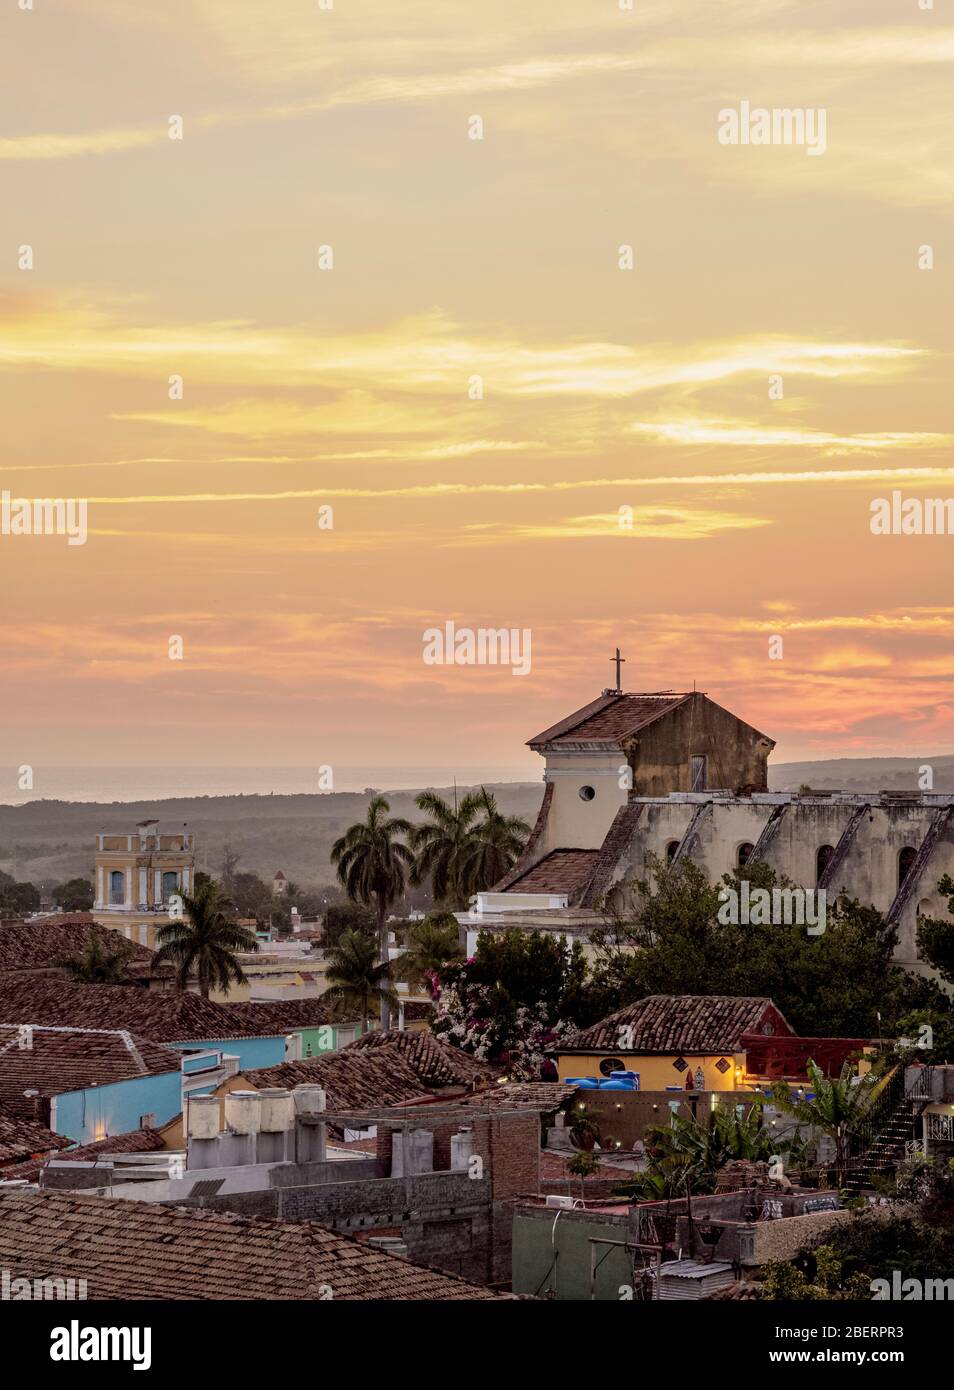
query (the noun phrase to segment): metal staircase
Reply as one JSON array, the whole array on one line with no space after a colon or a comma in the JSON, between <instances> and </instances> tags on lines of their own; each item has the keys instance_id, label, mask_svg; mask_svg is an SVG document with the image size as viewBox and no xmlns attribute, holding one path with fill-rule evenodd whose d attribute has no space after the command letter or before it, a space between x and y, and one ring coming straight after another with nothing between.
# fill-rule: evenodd
<instances>
[{"instance_id":1,"label":"metal staircase","mask_svg":"<svg viewBox=\"0 0 954 1390\"><path fill-rule=\"evenodd\" d=\"M855 1194L871 1184L874 1175L890 1175L912 1151L912 1147L919 1139L918 1122L926 1106L932 1098L933 1068L918 1068L912 1081L906 1087L904 1068L899 1065L895 1075L880 1097L857 1136L846 1187Z\"/></svg>"}]
</instances>

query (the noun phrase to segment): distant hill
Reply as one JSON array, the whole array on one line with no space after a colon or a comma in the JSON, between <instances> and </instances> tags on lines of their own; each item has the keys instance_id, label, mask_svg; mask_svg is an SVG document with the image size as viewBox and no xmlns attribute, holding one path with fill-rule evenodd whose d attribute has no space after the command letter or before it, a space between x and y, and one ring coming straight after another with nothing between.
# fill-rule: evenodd
<instances>
[{"instance_id":1,"label":"distant hill","mask_svg":"<svg viewBox=\"0 0 954 1390\"><path fill-rule=\"evenodd\" d=\"M954 755L914 758L850 758L772 765L768 768L770 789L797 791L803 784L818 790L873 791L918 791L919 768L926 765L933 769L933 791L954 793Z\"/></svg>"},{"instance_id":2,"label":"distant hill","mask_svg":"<svg viewBox=\"0 0 954 1390\"><path fill-rule=\"evenodd\" d=\"M330 793L324 794L187 797L163 800L103 803L42 800L19 806L0 805L0 868L19 879L49 885L92 872L96 836L100 831L133 832L139 820L157 817L163 830L174 831L187 824L197 839L197 867L218 875L226 842L239 856L239 870L255 872L270 882L278 868L303 888L316 888L336 881L329 853L334 842L351 823L364 818L370 796L366 793ZM542 798L543 782L489 784L503 813L520 815L532 825ZM414 803L415 791L404 790L387 793L392 815L415 821L422 817ZM453 800L454 788L437 788L446 799ZM457 787L458 797L471 788Z\"/></svg>"},{"instance_id":3,"label":"distant hill","mask_svg":"<svg viewBox=\"0 0 954 1390\"><path fill-rule=\"evenodd\" d=\"M237 795L105 803L40 800L17 806L0 805L0 869L36 883L51 885L92 870L95 836L99 831L133 831L137 821L158 816L164 829L174 830L187 823L197 838L197 866L217 875L226 842L240 857L240 868L270 880L278 869L305 888L316 888L334 883L329 850L349 824L364 817L370 794L368 793ZM770 765L770 789L797 791L803 784L819 790L874 791L917 791L918 768L927 763L933 768L934 790L954 793L954 755L931 758L850 758ZM532 825L542 798L543 782L489 783L503 812L520 815ZM388 792L392 815L419 820L412 789ZM437 788L448 800L454 797L453 787ZM458 797L470 789L459 785Z\"/></svg>"}]
</instances>

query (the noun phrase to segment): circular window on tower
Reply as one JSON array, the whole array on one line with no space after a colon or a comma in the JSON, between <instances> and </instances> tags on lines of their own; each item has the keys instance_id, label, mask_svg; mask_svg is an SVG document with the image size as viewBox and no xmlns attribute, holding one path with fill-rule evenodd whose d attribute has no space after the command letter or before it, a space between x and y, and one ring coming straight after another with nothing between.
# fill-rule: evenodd
<instances>
[{"instance_id":1,"label":"circular window on tower","mask_svg":"<svg viewBox=\"0 0 954 1390\"><path fill-rule=\"evenodd\" d=\"M579 795L582 800L587 801L592 801L595 797L596 793L594 787L590 785L584 785L579 790Z\"/></svg>"}]
</instances>

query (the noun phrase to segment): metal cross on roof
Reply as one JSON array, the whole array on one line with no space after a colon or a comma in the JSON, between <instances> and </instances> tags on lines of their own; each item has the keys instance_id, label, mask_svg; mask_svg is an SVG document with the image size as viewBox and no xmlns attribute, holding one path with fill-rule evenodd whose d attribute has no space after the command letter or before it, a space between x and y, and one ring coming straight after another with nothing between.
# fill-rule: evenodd
<instances>
[{"instance_id":1,"label":"metal cross on roof","mask_svg":"<svg viewBox=\"0 0 954 1390\"><path fill-rule=\"evenodd\" d=\"M615 656L611 660L615 662L616 670L616 690L621 693L622 692L621 677L621 664L625 664L626 659L621 657L620 650L617 646L615 652Z\"/></svg>"}]
</instances>

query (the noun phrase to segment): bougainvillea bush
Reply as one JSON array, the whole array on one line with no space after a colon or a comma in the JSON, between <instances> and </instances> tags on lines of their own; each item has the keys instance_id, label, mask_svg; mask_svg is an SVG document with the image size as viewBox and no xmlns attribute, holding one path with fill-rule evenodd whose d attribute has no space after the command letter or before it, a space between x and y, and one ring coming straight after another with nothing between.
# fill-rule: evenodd
<instances>
[{"instance_id":1,"label":"bougainvillea bush","mask_svg":"<svg viewBox=\"0 0 954 1390\"><path fill-rule=\"evenodd\" d=\"M517 1079L540 1080L557 1074L548 1054L566 1043L579 1025L576 1015L587 972L581 948L577 942L572 946L548 936L511 930L501 935L481 934L475 957L443 968L435 998L437 1015L432 1026L435 1033L482 1060L500 1063L502 1072Z\"/></svg>"}]
</instances>

